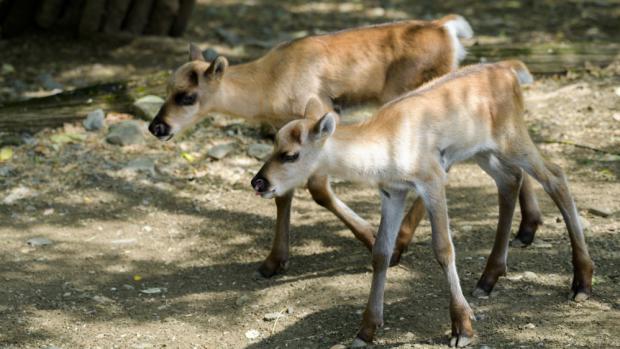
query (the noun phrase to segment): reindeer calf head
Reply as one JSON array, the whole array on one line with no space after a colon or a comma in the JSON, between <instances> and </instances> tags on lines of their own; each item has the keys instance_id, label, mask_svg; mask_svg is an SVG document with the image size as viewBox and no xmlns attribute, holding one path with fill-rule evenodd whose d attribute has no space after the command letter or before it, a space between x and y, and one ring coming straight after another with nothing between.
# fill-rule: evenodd
<instances>
[{"instance_id":1,"label":"reindeer calf head","mask_svg":"<svg viewBox=\"0 0 620 349\"><path fill-rule=\"evenodd\" d=\"M276 136L273 153L252 180L251 185L257 195L267 198L281 196L298 186L304 184L320 165L324 157L324 150L327 139L334 133L338 117L334 112L329 112L319 119L309 117L309 110L307 106L305 118L292 121L279 130Z\"/></svg>"},{"instance_id":2,"label":"reindeer calf head","mask_svg":"<svg viewBox=\"0 0 620 349\"><path fill-rule=\"evenodd\" d=\"M174 72L168 83L166 101L154 119L149 126L149 130L152 134L160 139L167 140L190 125L197 122L212 109L220 93L220 81L228 65L227 59L219 55L212 63L206 62L199 47L192 44L190 48L190 62L184 64Z\"/></svg>"}]
</instances>

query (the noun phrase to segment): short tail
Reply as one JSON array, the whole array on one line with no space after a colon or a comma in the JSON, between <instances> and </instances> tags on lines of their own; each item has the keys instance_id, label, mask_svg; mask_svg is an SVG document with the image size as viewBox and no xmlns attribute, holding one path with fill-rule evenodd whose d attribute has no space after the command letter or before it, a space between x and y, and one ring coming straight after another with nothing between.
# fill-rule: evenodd
<instances>
[{"instance_id":1,"label":"short tail","mask_svg":"<svg viewBox=\"0 0 620 349\"><path fill-rule=\"evenodd\" d=\"M461 39L468 39L472 38L474 34L473 30L467 20L463 17L459 15L455 14L450 14L438 20L438 22L446 28L458 38Z\"/></svg>"},{"instance_id":2,"label":"short tail","mask_svg":"<svg viewBox=\"0 0 620 349\"><path fill-rule=\"evenodd\" d=\"M446 29L451 37L456 59L456 65L464 59L467 53L466 49L462 44L459 39L468 39L473 37L474 33L470 25L464 17L454 14L450 14L436 21Z\"/></svg>"},{"instance_id":3,"label":"short tail","mask_svg":"<svg viewBox=\"0 0 620 349\"><path fill-rule=\"evenodd\" d=\"M527 67L522 61L518 60L505 60L507 61L502 61L495 63L503 67L511 69L516 75L520 84L525 85L533 83L534 79Z\"/></svg>"}]
</instances>

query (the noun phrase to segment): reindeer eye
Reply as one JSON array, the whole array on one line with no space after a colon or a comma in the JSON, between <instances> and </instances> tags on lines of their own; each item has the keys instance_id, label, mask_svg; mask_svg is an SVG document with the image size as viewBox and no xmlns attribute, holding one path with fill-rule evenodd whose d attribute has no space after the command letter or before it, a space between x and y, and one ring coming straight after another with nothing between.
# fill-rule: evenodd
<instances>
[{"instance_id":1,"label":"reindeer eye","mask_svg":"<svg viewBox=\"0 0 620 349\"><path fill-rule=\"evenodd\" d=\"M292 162L296 161L299 157L299 152L297 152L293 154L283 153L280 154L280 160L283 162Z\"/></svg>"},{"instance_id":2,"label":"reindeer eye","mask_svg":"<svg viewBox=\"0 0 620 349\"><path fill-rule=\"evenodd\" d=\"M197 96L195 93L191 94L185 93L180 93L175 96L175 102L179 105L184 106L188 106L192 105L196 102Z\"/></svg>"}]
</instances>

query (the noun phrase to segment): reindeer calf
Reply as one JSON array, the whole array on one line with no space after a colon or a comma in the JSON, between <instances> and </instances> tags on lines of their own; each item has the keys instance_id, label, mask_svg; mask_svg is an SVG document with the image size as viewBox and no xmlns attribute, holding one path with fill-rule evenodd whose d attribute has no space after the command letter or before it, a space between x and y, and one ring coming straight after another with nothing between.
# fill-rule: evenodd
<instances>
[{"instance_id":1,"label":"reindeer calf","mask_svg":"<svg viewBox=\"0 0 620 349\"><path fill-rule=\"evenodd\" d=\"M523 118L524 108L520 83L528 83L533 79L525 66L520 61L506 61L500 63L469 66L432 82L383 106L370 120L359 124L337 126L337 115L329 112L316 121L317 115L290 122L278 132L274 152L252 181L252 187L263 197L280 196L306 181L309 174L316 173L369 183L379 187L382 201L380 225L373 251L373 275L370 296L354 346L360 346L372 341L377 327L383 325L383 300L387 269L401 220L407 192L413 188L421 195L432 225L432 242L434 253L447 278L450 292L450 313L452 325L451 346L463 347L470 343L473 333L470 320L474 314L462 293L456 266L454 249L450 234L444 185L448 170L455 163L472 157L495 181L499 192L499 220L494 246L474 294L485 295L489 293L499 277L505 273L511 223L524 171L540 182L559 208L565 220L573 251L574 276L572 285L573 299L582 300L590 296L593 264L588 253L577 211L561 169L542 158L528 134ZM307 111L312 112L315 101L310 101Z\"/></svg>"}]
</instances>

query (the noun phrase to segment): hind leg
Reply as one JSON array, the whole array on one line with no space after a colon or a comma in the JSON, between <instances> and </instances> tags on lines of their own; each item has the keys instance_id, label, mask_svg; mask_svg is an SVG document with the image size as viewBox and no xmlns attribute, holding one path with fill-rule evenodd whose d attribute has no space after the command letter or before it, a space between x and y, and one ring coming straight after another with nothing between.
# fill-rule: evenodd
<instances>
[{"instance_id":1,"label":"hind leg","mask_svg":"<svg viewBox=\"0 0 620 349\"><path fill-rule=\"evenodd\" d=\"M518 232L514 240L511 241L511 246L518 247L528 247L533 241L538 227L543 224L542 217L532 184L532 182L529 176L525 175L523 181L519 195L519 203L522 216Z\"/></svg>"},{"instance_id":2,"label":"hind leg","mask_svg":"<svg viewBox=\"0 0 620 349\"><path fill-rule=\"evenodd\" d=\"M559 209L564 219L568 231L572 249L572 260L574 271L572 286L572 298L577 301L585 300L591 295L592 286L593 263L590 257L577 210L573 199L570 193L564 173L560 167L544 159L528 137L526 142L519 142L520 148L512 153L511 161L521 167L540 183Z\"/></svg>"},{"instance_id":3,"label":"hind leg","mask_svg":"<svg viewBox=\"0 0 620 349\"><path fill-rule=\"evenodd\" d=\"M496 232L495 241L484 271L477 284L476 288L472 294L477 297L484 297L489 295L497 281L499 277L505 275L507 267L507 258L509 241L513 216L519 191L523 177L522 170L514 165L510 165L500 160L493 155L487 155L476 158L477 162L482 169L494 179L498 190L499 212L499 219Z\"/></svg>"}]
</instances>

